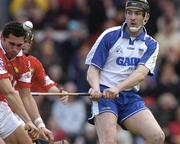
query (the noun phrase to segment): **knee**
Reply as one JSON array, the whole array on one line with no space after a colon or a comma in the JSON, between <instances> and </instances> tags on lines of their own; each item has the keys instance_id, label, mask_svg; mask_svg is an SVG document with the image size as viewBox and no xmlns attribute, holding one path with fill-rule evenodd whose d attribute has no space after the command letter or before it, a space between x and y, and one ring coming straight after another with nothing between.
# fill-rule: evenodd
<instances>
[{"instance_id":1,"label":"knee","mask_svg":"<svg viewBox=\"0 0 180 144\"><path fill-rule=\"evenodd\" d=\"M161 131L157 133L155 137L155 141L157 141L157 143L162 144L160 143L164 143L165 137L165 135L163 131Z\"/></svg>"},{"instance_id":2,"label":"knee","mask_svg":"<svg viewBox=\"0 0 180 144\"><path fill-rule=\"evenodd\" d=\"M149 138L145 139L150 143L155 144L163 144L165 139L165 135L163 131L161 130L160 130L156 132L152 132L154 133L147 137Z\"/></svg>"}]
</instances>

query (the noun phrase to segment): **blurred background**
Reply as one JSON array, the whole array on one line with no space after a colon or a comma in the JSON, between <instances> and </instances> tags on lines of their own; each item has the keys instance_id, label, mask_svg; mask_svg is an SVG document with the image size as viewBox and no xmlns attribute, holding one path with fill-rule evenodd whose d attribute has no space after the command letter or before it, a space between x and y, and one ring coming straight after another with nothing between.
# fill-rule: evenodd
<instances>
[{"instance_id":1,"label":"blurred background","mask_svg":"<svg viewBox=\"0 0 180 144\"><path fill-rule=\"evenodd\" d=\"M86 74L87 66L84 64L86 56L96 39L105 29L122 24L124 20L124 8L125 0L0 0L0 29L1 31L5 23L12 20L23 22L29 19L34 25L34 29L35 37L32 49L31 54L37 57L42 63L48 75L68 92L87 92L89 88L86 78ZM149 0L151 10L150 13L151 17L146 27L149 34L153 36L160 44L160 50L156 68L156 73L154 77L148 77L143 81L140 93L144 99L147 105L152 111L166 135L166 144L180 144L180 78L180 4L180 0ZM70 104L63 104L57 99L50 97L35 97L37 103L39 107L42 117L48 128L52 130L56 140L67 138L71 144L98 144L97 137L94 127L86 122L90 114L90 102L88 98L84 97L72 97ZM142 139L125 131L118 127L118 144L144 144Z\"/></svg>"}]
</instances>

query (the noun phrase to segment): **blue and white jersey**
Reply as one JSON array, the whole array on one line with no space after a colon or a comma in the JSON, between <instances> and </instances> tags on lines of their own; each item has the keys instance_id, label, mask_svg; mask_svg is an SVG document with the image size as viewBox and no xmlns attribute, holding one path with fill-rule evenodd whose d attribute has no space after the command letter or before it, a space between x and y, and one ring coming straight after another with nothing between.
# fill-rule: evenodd
<instances>
[{"instance_id":1,"label":"blue and white jersey","mask_svg":"<svg viewBox=\"0 0 180 144\"><path fill-rule=\"evenodd\" d=\"M153 38L149 36L144 27L142 33L140 33L137 37L133 38L132 39L126 31L125 28L125 23L121 26L115 27L108 29L101 34L95 43L87 56L86 60L86 64L95 66L101 70L100 73L100 84L110 87L114 86L119 83L120 83L126 79L137 67L139 64L146 66L149 70L149 74L153 74L158 53L159 47L158 43ZM139 90L139 85L136 86L131 88L132 89Z\"/></svg>"}]
</instances>

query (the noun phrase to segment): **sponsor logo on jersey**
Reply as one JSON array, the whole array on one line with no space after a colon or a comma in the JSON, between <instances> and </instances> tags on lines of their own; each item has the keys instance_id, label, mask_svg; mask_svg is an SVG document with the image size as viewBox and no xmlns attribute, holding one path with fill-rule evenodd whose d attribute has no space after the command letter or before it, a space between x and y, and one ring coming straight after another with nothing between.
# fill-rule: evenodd
<instances>
[{"instance_id":1,"label":"sponsor logo on jersey","mask_svg":"<svg viewBox=\"0 0 180 144\"><path fill-rule=\"evenodd\" d=\"M132 50L136 49L134 48L136 47L127 47L127 49Z\"/></svg>"},{"instance_id":2,"label":"sponsor logo on jersey","mask_svg":"<svg viewBox=\"0 0 180 144\"><path fill-rule=\"evenodd\" d=\"M123 66L137 66L138 62L139 64L140 58L134 57L118 57L116 61L117 64Z\"/></svg>"}]
</instances>

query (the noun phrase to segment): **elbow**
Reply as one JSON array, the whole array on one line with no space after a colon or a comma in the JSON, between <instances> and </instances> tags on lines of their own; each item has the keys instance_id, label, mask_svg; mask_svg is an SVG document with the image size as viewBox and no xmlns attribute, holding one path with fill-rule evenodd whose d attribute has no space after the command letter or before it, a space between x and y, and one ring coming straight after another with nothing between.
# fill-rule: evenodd
<instances>
[{"instance_id":1,"label":"elbow","mask_svg":"<svg viewBox=\"0 0 180 144\"><path fill-rule=\"evenodd\" d=\"M146 77L146 75L141 73L140 73L139 77L139 81L142 82Z\"/></svg>"},{"instance_id":2,"label":"elbow","mask_svg":"<svg viewBox=\"0 0 180 144\"><path fill-rule=\"evenodd\" d=\"M13 90L6 91L5 95L7 99L11 99L11 98L16 96L17 94L18 96L18 92L16 90L12 89Z\"/></svg>"}]
</instances>

